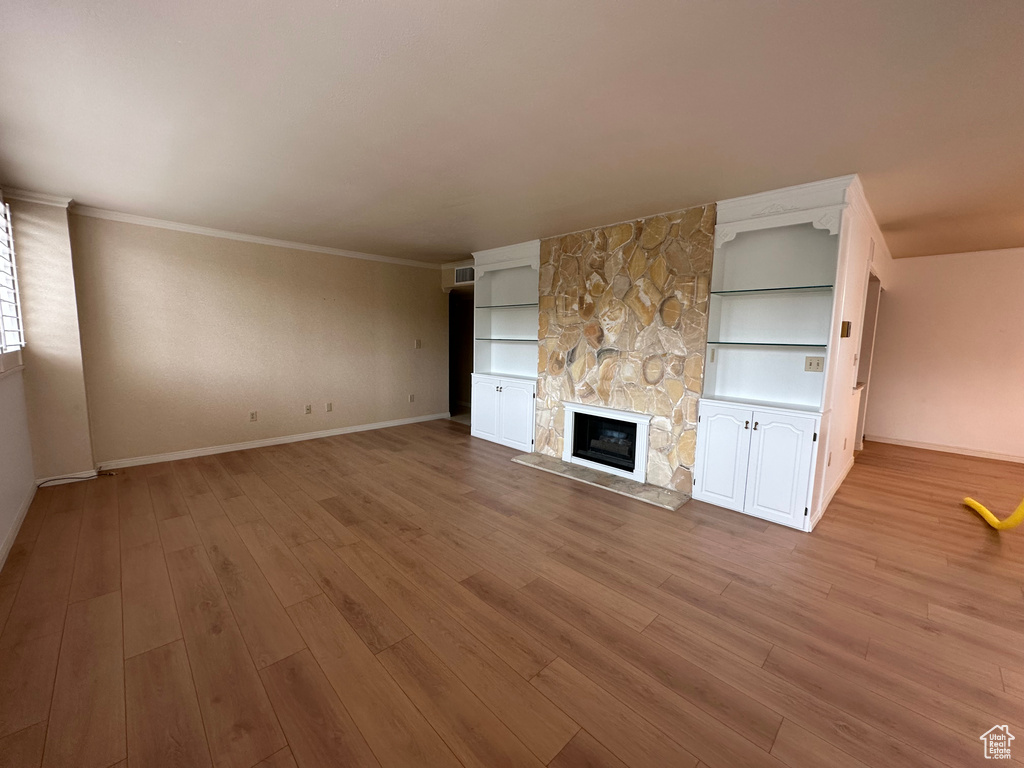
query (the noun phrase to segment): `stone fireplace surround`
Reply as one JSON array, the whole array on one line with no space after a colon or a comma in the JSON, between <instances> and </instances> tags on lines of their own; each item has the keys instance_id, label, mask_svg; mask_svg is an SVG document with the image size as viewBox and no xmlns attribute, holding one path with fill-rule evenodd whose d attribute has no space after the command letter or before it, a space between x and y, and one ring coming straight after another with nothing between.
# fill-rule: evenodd
<instances>
[{"instance_id":1,"label":"stone fireplace surround","mask_svg":"<svg viewBox=\"0 0 1024 768\"><path fill-rule=\"evenodd\" d=\"M647 462L646 483L690 493L696 441L697 404L702 386L707 329L708 292L712 258L715 205L711 204L553 238L541 242L539 285L539 351L536 452L561 459L565 451L565 402L592 405L651 416Z\"/></svg>"}]
</instances>

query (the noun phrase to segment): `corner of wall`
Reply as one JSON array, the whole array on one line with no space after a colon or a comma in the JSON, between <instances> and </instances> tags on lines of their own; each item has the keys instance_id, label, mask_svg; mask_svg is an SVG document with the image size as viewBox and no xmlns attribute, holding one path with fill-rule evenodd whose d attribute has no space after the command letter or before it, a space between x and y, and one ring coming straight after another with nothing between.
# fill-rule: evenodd
<instances>
[{"instance_id":1,"label":"corner of wall","mask_svg":"<svg viewBox=\"0 0 1024 768\"><path fill-rule=\"evenodd\" d=\"M67 205L26 199L16 199L11 206L21 299L27 342L23 353L25 369L25 391L35 470L39 477L53 477L91 471L94 467L79 325L78 309Z\"/></svg>"}]
</instances>

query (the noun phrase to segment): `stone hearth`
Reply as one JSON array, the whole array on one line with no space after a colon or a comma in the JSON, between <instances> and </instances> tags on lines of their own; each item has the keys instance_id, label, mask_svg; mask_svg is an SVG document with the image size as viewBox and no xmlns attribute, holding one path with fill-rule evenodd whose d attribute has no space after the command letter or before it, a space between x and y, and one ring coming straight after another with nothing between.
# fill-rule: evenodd
<instances>
[{"instance_id":1,"label":"stone hearth","mask_svg":"<svg viewBox=\"0 0 1024 768\"><path fill-rule=\"evenodd\" d=\"M608 490L673 512L690 499L689 493L671 490L630 480L534 452L513 457L512 461L517 463Z\"/></svg>"}]
</instances>

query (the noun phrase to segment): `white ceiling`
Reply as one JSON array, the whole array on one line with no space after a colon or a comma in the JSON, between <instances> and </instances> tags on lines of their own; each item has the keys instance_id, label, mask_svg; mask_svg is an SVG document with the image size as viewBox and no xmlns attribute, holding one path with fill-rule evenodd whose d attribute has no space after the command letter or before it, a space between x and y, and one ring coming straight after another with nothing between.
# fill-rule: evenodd
<instances>
[{"instance_id":1,"label":"white ceiling","mask_svg":"<svg viewBox=\"0 0 1024 768\"><path fill-rule=\"evenodd\" d=\"M0 183L70 197L81 204L219 229L393 256L444 262L477 250L857 171L895 256L1024 246L1024 2L1020 0L665 0L655 1L461 0L0 0Z\"/></svg>"}]
</instances>

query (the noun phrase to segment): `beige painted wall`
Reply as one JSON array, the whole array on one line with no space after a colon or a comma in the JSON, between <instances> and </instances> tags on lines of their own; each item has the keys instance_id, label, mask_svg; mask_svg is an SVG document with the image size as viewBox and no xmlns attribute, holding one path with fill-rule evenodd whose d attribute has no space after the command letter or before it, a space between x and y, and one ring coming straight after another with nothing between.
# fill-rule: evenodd
<instances>
[{"instance_id":1,"label":"beige painted wall","mask_svg":"<svg viewBox=\"0 0 1024 768\"><path fill-rule=\"evenodd\" d=\"M65 207L16 201L11 206L23 317L26 336L24 381L36 479L43 479L90 471L94 468L87 405L69 230L68 213Z\"/></svg>"},{"instance_id":2,"label":"beige painted wall","mask_svg":"<svg viewBox=\"0 0 1024 768\"><path fill-rule=\"evenodd\" d=\"M880 309L866 427L868 439L890 440L1024 460L1024 248L893 260L887 269Z\"/></svg>"},{"instance_id":3,"label":"beige painted wall","mask_svg":"<svg viewBox=\"0 0 1024 768\"><path fill-rule=\"evenodd\" d=\"M281 248L72 215L72 235L93 439L97 463L447 412L447 296L440 290L439 271ZM248 422L251 410L260 412L257 423ZM302 413L307 402L313 405L312 416ZM333 413L324 410L327 401L333 402Z\"/></svg>"}]
</instances>

